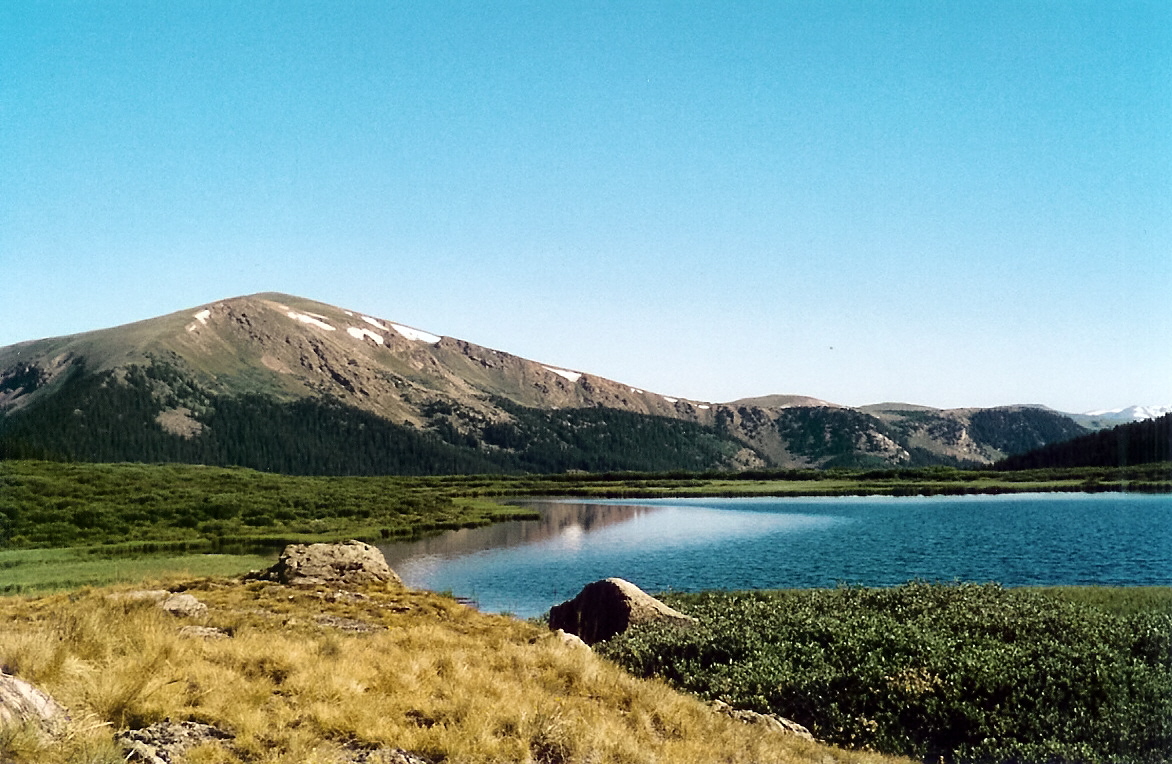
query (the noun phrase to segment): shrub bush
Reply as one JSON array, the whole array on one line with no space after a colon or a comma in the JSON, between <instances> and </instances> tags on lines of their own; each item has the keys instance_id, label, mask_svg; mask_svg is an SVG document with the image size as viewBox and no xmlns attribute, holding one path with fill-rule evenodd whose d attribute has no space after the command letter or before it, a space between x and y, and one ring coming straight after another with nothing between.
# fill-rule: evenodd
<instances>
[{"instance_id":1,"label":"shrub bush","mask_svg":"<svg viewBox=\"0 0 1172 764\"><path fill-rule=\"evenodd\" d=\"M1095 762L1164 762L1172 758L1172 617L1165 613L1143 613L1127 617L1029 592L989 585L913 583L890 589L842 588L836 590L668 595L665 602L701 620L692 630L644 626L602 645L601 651L638 675L663 677L674 685L708 699L721 699L739 707L782 715L802 723L824 741L934 761Z\"/></svg>"}]
</instances>

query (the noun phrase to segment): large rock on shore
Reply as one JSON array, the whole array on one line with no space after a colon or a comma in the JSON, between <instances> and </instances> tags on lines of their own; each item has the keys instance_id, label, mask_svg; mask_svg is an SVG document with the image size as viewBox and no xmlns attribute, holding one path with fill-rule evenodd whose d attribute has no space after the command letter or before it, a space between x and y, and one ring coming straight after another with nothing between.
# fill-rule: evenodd
<instances>
[{"instance_id":1,"label":"large rock on shore","mask_svg":"<svg viewBox=\"0 0 1172 764\"><path fill-rule=\"evenodd\" d=\"M377 548L359 541L353 540L342 543L334 544L287 545L275 566L256 577L265 580L270 580L289 585L308 585L354 586L378 583L392 582L402 585L401 579L387 564L385 558Z\"/></svg>"},{"instance_id":2,"label":"large rock on shore","mask_svg":"<svg viewBox=\"0 0 1172 764\"><path fill-rule=\"evenodd\" d=\"M673 609L642 591L638 586L619 578L606 578L586 585L574 599L553 607L550 612L549 625L551 630L563 629L566 633L578 635L588 646L609 639L635 625L663 621L684 625L695 623L694 619Z\"/></svg>"}]
</instances>

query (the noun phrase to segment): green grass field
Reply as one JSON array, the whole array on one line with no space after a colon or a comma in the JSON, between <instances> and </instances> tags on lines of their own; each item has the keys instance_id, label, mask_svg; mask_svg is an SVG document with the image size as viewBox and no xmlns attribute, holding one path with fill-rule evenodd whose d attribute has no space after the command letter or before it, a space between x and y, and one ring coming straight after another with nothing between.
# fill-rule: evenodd
<instances>
[{"instance_id":1,"label":"green grass field","mask_svg":"<svg viewBox=\"0 0 1172 764\"><path fill-rule=\"evenodd\" d=\"M111 555L94 554L84 549L0 550L0 594L30 594L77 589L86 586L101 586L119 583L136 583L180 577L237 576L254 569L262 569L272 564L277 555L221 554Z\"/></svg>"}]
</instances>

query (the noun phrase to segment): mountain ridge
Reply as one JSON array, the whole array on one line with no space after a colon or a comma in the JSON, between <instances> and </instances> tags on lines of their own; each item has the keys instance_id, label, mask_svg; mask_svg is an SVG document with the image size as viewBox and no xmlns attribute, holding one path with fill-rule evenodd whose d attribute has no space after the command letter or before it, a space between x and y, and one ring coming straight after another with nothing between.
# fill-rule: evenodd
<instances>
[{"instance_id":1,"label":"mountain ridge","mask_svg":"<svg viewBox=\"0 0 1172 764\"><path fill-rule=\"evenodd\" d=\"M691 400L648 391L586 372L546 364L386 319L291 295L266 292L220 300L118 327L20 343L0 349L0 433L50 443L32 430L35 412L63 390L89 384L88 402L75 410L102 409L100 398L132 383L157 404L152 427L185 441L206 438L216 413L250 396L268 406L291 406L309 400L346 408L473 453L505 468L527 469L512 457L529 447L531 464L575 469L573 460L547 459L533 448L600 454L665 442L677 443L682 466L725 469L992 463L1010 453L1081 434L1085 430L1063 415L1029 406L944 410L910 404L889 404L852 408L801 395L766 395L725 403ZM705 442L707 464L696 464L688 442ZM623 461L582 456L582 464L622 466ZM641 464L659 462L644 455L633 460ZM152 406L144 400L134 404L145 412ZM143 367L157 373L136 374Z\"/></svg>"}]
</instances>

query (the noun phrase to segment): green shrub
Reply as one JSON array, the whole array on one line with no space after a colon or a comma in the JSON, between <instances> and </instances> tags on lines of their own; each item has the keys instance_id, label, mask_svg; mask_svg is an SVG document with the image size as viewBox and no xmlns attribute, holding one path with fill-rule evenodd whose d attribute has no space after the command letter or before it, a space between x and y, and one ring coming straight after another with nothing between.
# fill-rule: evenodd
<instances>
[{"instance_id":1,"label":"green shrub","mask_svg":"<svg viewBox=\"0 0 1172 764\"><path fill-rule=\"evenodd\" d=\"M927 761L1102 762L1163 762L1172 757L1172 615L1144 613L1126 617L1030 592L1007 590L997 585L939 585L914 583L891 589L842 588L837 590L671 595L664 600L701 620L695 628L643 627L603 645L603 652L640 676L658 676L701 697L794 719L828 742L911 756Z\"/></svg>"}]
</instances>

